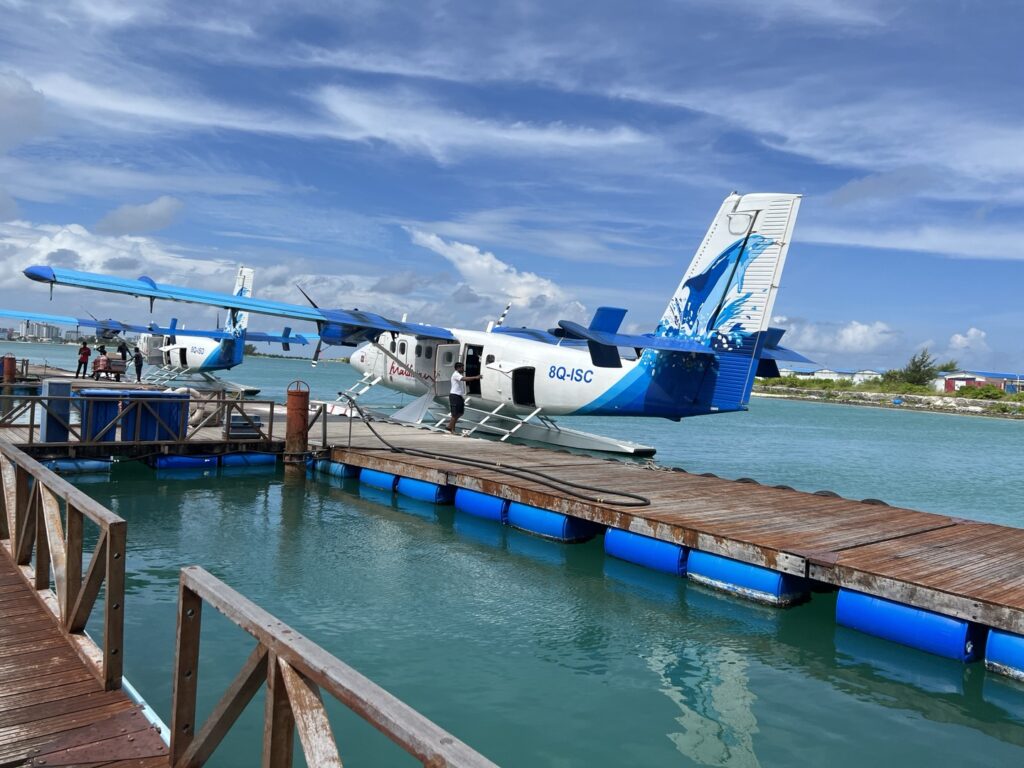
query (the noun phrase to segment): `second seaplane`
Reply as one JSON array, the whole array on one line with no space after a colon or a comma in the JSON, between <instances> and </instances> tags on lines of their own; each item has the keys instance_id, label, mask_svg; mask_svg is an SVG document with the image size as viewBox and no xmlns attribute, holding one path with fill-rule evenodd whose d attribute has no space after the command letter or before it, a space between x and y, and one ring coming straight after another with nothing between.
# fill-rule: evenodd
<instances>
[{"instance_id":1,"label":"second seaplane","mask_svg":"<svg viewBox=\"0 0 1024 768\"><path fill-rule=\"evenodd\" d=\"M51 285L66 285L157 300L181 301L316 323L320 338L313 356L315 365L324 344L356 347L349 361L364 376L348 393L353 397L379 385L418 397L393 417L407 421L435 419L445 404L456 363L463 363L468 398L465 417L474 430L583 449L652 456L653 447L567 428L552 419L557 416L658 417L677 421L685 417L746 410L755 375L778 375L777 360L810 361L779 345L783 330L768 327L800 204L800 195L763 193L742 195L733 192L723 202L656 328L648 334L620 333L626 309L601 306L587 326L563 319L551 330L492 326L480 331L393 320L371 312L300 305L158 283L146 276L133 280L42 265L26 268L26 277Z\"/></svg>"}]
</instances>

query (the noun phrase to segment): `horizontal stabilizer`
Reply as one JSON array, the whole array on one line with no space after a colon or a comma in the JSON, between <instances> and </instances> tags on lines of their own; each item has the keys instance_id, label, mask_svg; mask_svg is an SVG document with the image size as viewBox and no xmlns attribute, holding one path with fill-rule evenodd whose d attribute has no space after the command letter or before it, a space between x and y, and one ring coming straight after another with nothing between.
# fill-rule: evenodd
<instances>
[{"instance_id":1,"label":"horizontal stabilizer","mask_svg":"<svg viewBox=\"0 0 1024 768\"><path fill-rule=\"evenodd\" d=\"M689 353L702 355L717 356L709 346L688 338L659 336L644 334L626 334L610 333L585 327L575 322L563 320L558 323L568 337L588 340L594 364L600 367L621 367L621 362L616 348L623 347L653 350L676 353ZM595 354L595 346L604 348ZM609 354L614 352L614 362Z\"/></svg>"},{"instance_id":2,"label":"horizontal stabilizer","mask_svg":"<svg viewBox=\"0 0 1024 768\"><path fill-rule=\"evenodd\" d=\"M814 361L794 351L784 347L776 347L772 348L766 348L762 350L761 359L771 359L769 360L814 364Z\"/></svg>"}]
</instances>

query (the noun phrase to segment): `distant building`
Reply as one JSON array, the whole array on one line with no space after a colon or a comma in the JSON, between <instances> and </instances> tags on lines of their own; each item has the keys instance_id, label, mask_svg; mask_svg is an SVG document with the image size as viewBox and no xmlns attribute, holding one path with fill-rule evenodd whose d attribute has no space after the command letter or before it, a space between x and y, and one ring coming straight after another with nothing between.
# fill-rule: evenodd
<instances>
[{"instance_id":1,"label":"distant building","mask_svg":"<svg viewBox=\"0 0 1024 768\"><path fill-rule=\"evenodd\" d=\"M62 337L62 331L58 326L45 323L40 323L32 321L22 321L19 328L20 334L23 338L47 340L48 341L59 341Z\"/></svg>"},{"instance_id":2,"label":"distant building","mask_svg":"<svg viewBox=\"0 0 1024 768\"><path fill-rule=\"evenodd\" d=\"M830 381L849 380L855 385L868 381L882 379L883 373L873 369L862 369L856 370L844 369L815 368L808 366L780 367L780 376L785 377L794 377L804 379L826 380Z\"/></svg>"},{"instance_id":3,"label":"distant building","mask_svg":"<svg viewBox=\"0 0 1024 768\"><path fill-rule=\"evenodd\" d=\"M937 392L954 393L964 387L980 387L991 385L1009 394L1014 394L1024 391L1024 373L1012 373L961 370L950 372L942 372L933 382L933 386Z\"/></svg>"}]
</instances>

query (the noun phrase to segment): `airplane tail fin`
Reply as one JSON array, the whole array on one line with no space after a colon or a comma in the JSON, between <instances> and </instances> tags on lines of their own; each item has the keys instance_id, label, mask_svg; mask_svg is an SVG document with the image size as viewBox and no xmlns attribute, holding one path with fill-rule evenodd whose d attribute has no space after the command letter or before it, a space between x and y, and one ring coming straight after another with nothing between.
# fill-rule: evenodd
<instances>
[{"instance_id":1,"label":"airplane tail fin","mask_svg":"<svg viewBox=\"0 0 1024 768\"><path fill-rule=\"evenodd\" d=\"M712 410L735 410L748 402L800 203L801 195L764 193L743 195L733 193L725 199L665 311L656 331L657 336L690 339L710 346L719 355L709 374L714 377L713 388L709 393Z\"/></svg>"},{"instance_id":2,"label":"airplane tail fin","mask_svg":"<svg viewBox=\"0 0 1024 768\"><path fill-rule=\"evenodd\" d=\"M253 268L240 267L233 292L234 296L247 298L252 296L254 273ZM229 310L224 330L233 333L244 331L248 325L249 313L237 310Z\"/></svg>"}]
</instances>

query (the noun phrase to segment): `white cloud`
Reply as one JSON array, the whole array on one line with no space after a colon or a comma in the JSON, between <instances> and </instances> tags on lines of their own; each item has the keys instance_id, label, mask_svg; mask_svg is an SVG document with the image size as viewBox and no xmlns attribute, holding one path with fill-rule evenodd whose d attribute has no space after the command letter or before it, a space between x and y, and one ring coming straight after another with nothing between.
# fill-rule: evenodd
<instances>
[{"instance_id":1,"label":"white cloud","mask_svg":"<svg viewBox=\"0 0 1024 768\"><path fill-rule=\"evenodd\" d=\"M936 254L954 258L969 258L1011 260L1024 260L1024 250L1018 229L984 223L960 221L959 226L926 224L893 228L876 225L852 227L820 225L800 226L797 237L803 242L909 251Z\"/></svg>"},{"instance_id":2,"label":"white cloud","mask_svg":"<svg viewBox=\"0 0 1024 768\"><path fill-rule=\"evenodd\" d=\"M656 220L638 220L622 212L590 211L566 205L553 210L519 207L494 208L472 211L444 221L405 221L400 223L413 229L429 231L450 239L484 243L489 246L533 252L568 261L589 263L626 264L636 267L664 265L676 257L677 242L656 250L670 251L671 255L651 254L656 248L635 235L637 231L669 230L669 237L679 238L678 228Z\"/></svg>"},{"instance_id":3,"label":"white cloud","mask_svg":"<svg viewBox=\"0 0 1024 768\"><path fill-rule=\"evenodd\" d=\"M164 195L149 203L138 205L123 205L104 216L96 225L96 231L101 234L123 235L128 234L138 234L160 230L170 225L184 206L181 200L171 196Z\"/></svg>"},{"instance_id":4,"label":"white cloud","mask_svg":"<svg viewBox=\"0 0 1024 768\"><path fill-rule=\"evenodd\" d=\"M456 270L471 289L479 295L513 302L515 317L514 324L551 324L560 319L583 319L586 308L571 295L551 280L531 272L521 271L490 253L468 244L445 240L433 233L407 227L406 229L414 243L430 250L445 258Z\"/></svg>"},{"instance_id":5,"label":"white cloud","mask_svg":"<svg viewBox=\"0 0 1024 768\"><path fill-rule=\"evenodd\" d=\"M787 329L783 344L815 359L827 359L839 353L845 355L861 355L890 349L899 336L898 332L882 321L864 322L852 320L844 324L827 322L816 322L803 319L779 316L772 318L772 324Z\"/></svg>"},{"instance_id":6,"label":"white cloud","mask_svg":"<svg viewBox=\"0 0 1024 768\"><path fill-rule=\"evenodd\" d=\"M216 100L177 93L145 93L85 82L62 72L38 75L34 81L46 97L76 114L111 129L133 132L144 130L195 130L220 129L308 138L325 138L351 142L382 141L408 152L425 153L439 160L448 160L456 152L515 153L609 152L652 143L654 138L628 127L595 128L554 122L539 124L516 120L498 120L478 117L444 108L409 90L377 92L334 85L321 88L312 95L312 104L322 112L318 116L224 104Z\"/></svg>"},{"instance_id":7,"label":"white cloud","mask_svg":"<svg viewBox=\"0 0 1024 768\"><path fill-rule=\"evenodd\" d=\"M954 359L962 366L979 365L990 362L992 350L987 341L987 332L973 326L963 333L955 333L951 335L947 348L939 357L943 360Z\"/></svg>"},{"instance_id":8,"label":"white cloud","mask_svg":"<svg viewBox=\"0 0 1024 768\"><path fill-rule=\"evenodd\" d=\"M45 105L45 101L42 94L32 87L31 83L18 75L7 72L0 72L0 154L27 139L34 137L42 131Z\"/></svg>"},{"instance_id":9,"label":"white cloud","mask_svg":"<svg viewBox=\"0 0 1024 768\"><path fill-rule=\"evenodd\" d=\"M355 141L378 140L389 143L405 151L426 153L439 160L446 160L456 151L555 153L579 151L612 151L649 142L652 138L627 127L600 129L567 125L559 122L539 125L522 121L501 121L476 117L443 108L410 91L373 92L338 86L328 86L318 92L317 99L336 121L335 132L337 137Z\"/></svg>"},{"instance_id":10,"label":"white cloud","mask_svg":"<svg viewBox=\"0 0 1024 768\"><path fill-rule=\"evenodd\" d=\"M145 170L119 165L101 165L72 161L61 161L58 172L54 171L55 163L42 161L32 158L1 157L0 156L0 177L4 178L8 189L21 199L39 202L52 202L84 194L101 197L127 192L161 192L226 196L256 196L285 191L285 187L275 181L247 174L237 173L206 165L193 158L182 158L181 165L174 170Z\"/></svg>"}]
</instances>

